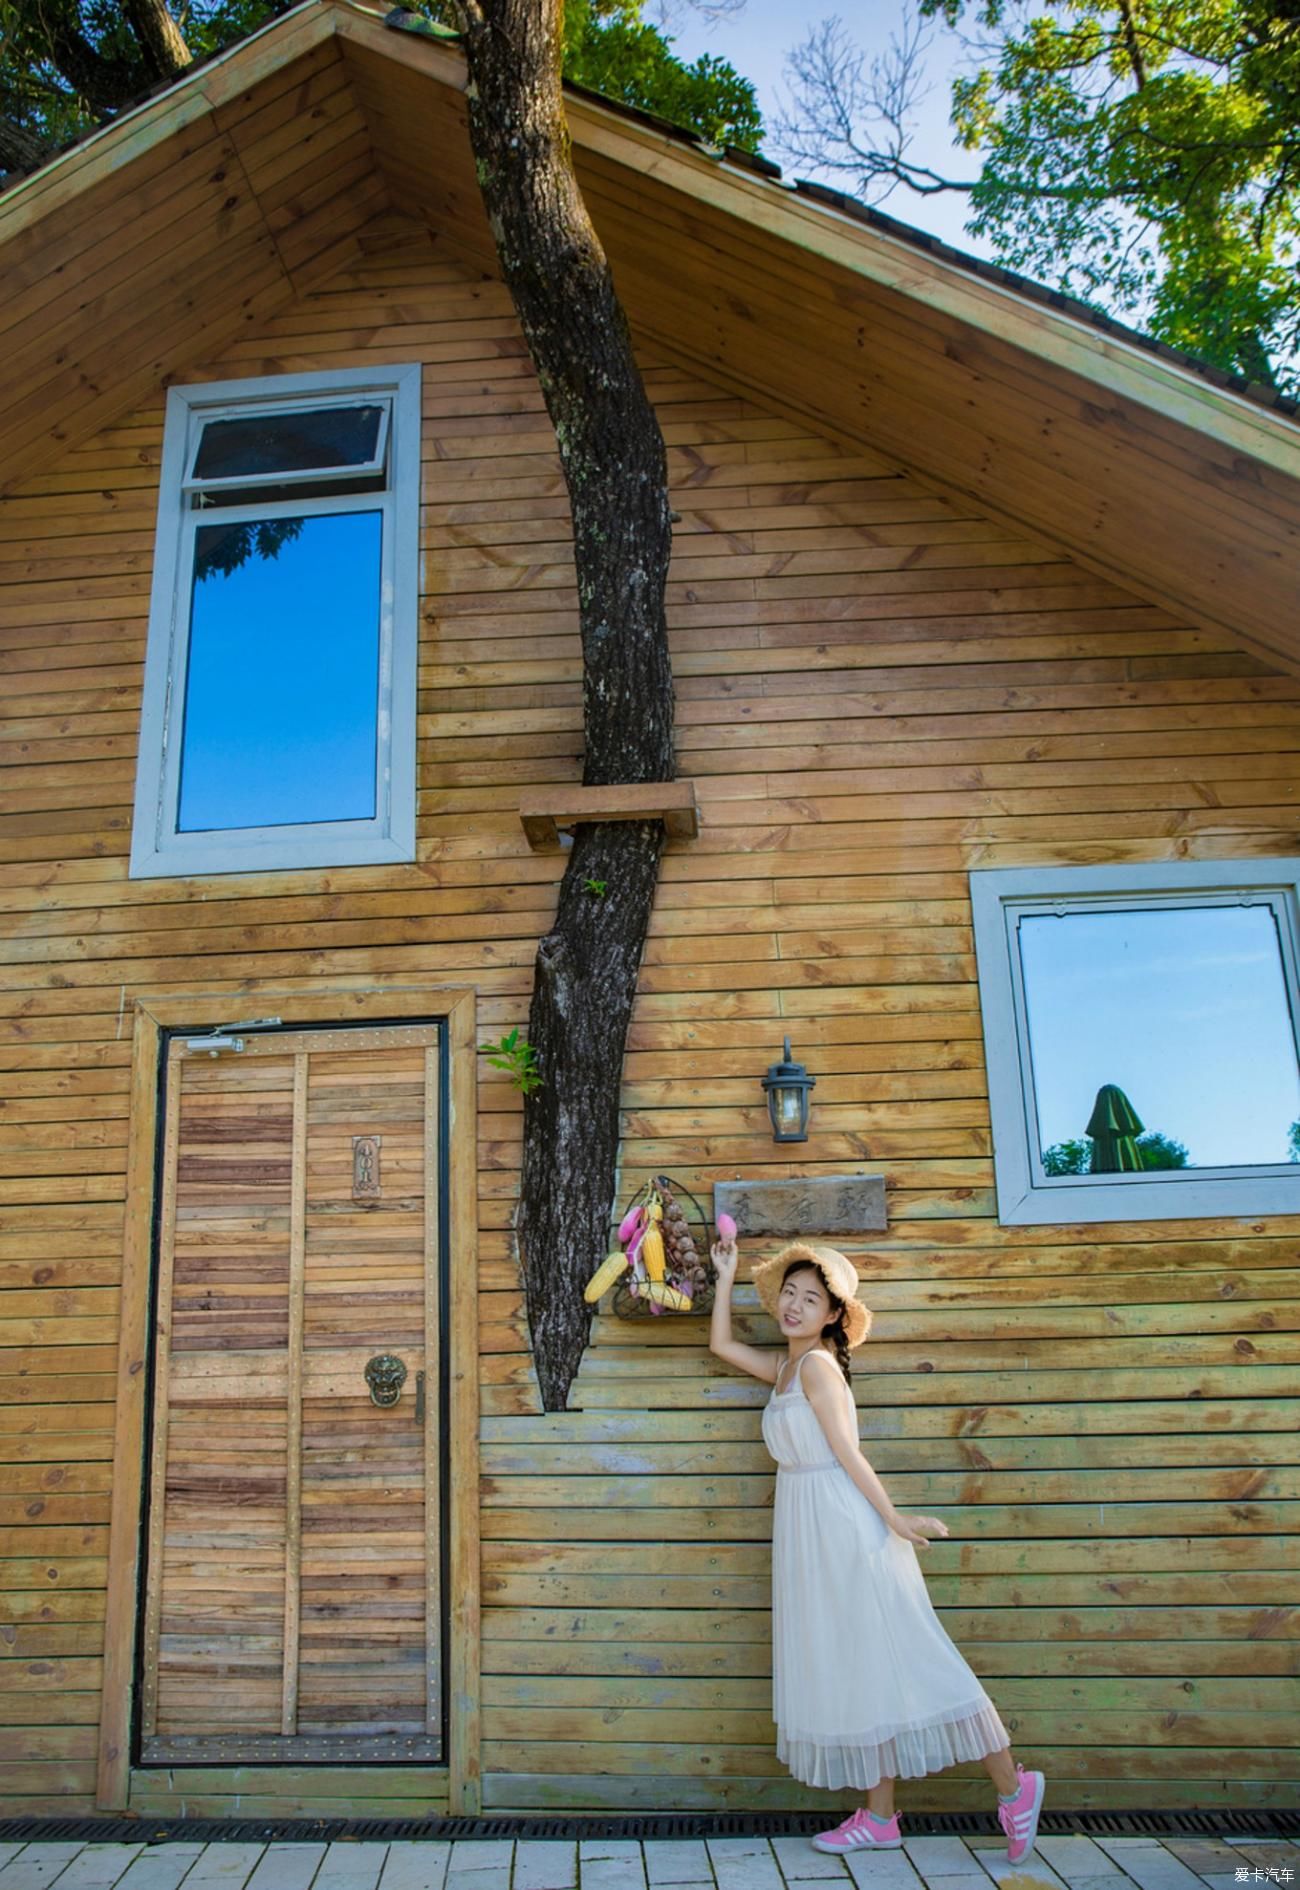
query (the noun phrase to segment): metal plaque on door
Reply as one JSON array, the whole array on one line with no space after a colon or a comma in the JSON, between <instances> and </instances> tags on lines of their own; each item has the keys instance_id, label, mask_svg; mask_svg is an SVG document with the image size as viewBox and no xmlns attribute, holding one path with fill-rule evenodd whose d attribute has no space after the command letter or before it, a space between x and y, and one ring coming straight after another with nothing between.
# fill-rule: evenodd
<instances>
[{"instance_id":1,"label":"metal plaque on door","mask_svg":"<svg viewBox=\"0 0 1300 1890\"><path fill-rule=\"evenodd\" d=\"M381 1199L380 1162L381 1136L359 1135L352 1138L353 1158L352 1197L357 1201Z\"/></svg>"}]
</instances>

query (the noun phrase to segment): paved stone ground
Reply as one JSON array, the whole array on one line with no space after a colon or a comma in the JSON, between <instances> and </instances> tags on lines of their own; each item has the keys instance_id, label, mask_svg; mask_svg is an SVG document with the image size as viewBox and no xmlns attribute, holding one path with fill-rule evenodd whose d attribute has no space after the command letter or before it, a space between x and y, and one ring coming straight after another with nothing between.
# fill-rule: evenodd
<instances>
[{"instance_id":1,"label":"paved stone ground","mask_svg":"<svg viewBox=\"0 0 1300 1890\"><path fill-rule=\"evenodd\" d=\"M1254 1839L1041 1836L1034 1852L1017 1866L1008 1863L1002 1839L925 1836L905 1840L904 1850L842 1859L816 1853L804 1837L673 1840L534 1840L295 1843L0 1843L0 1890L817 1890L829 1880L871 1890L1225 1890L1245 1884L1296 1890L1300 1842Z\"/></svg>"}]
</instances>

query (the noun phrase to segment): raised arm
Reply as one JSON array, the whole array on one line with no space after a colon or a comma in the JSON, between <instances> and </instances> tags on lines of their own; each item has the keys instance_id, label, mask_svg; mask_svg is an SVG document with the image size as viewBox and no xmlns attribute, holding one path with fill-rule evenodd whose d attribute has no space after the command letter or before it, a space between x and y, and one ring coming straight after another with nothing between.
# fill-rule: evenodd
<instances>
[{"instance_id":1,"label":"raised arm","mask_svg":"<svg viewBox=\"0 0 1300 1890\"><path fill-rule=\"evenodd\" d=\"M734 1339L731 1330L731 1297L738 1265L738 1251L734 1239L728 1242L719 1241L711 1248L711 1257L717 1273L717 1288L712 1311L709 1347L716 1356L767 1383L775 1383L780 1361L778 1351L760 1349Z\"/></svg>"},{"instance_id":2,"label":"raised arm","mask_svg":"<svg viewBox=\"0 0 1300 1890\"><path fill-rule=\"evenodd\" d=\"M942 1521L934 1517L903 1515L896 1509L881 1480L862 1453L855 1423L845 1404L840 1370L828 1353L811 1353L802 1369L802 1387L838 1461L892 1531L919 1549L927 1547L930 1537L945 1537L950 1532Z\"/></svg>"}]
</instances>

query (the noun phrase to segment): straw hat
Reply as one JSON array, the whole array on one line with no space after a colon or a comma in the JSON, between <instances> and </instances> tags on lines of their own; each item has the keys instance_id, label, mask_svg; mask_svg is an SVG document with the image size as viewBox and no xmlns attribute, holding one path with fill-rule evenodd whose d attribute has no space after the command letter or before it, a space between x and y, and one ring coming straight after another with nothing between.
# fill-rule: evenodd
<instances>
[{"instance_id":1,"label":"straw hat","mask_svg":"<svg viewBox=\"0 0 1300 1890\"><path fill-rule=\"evenodd\" d=\"M751 1276L762 1305L775 1319L778 1315L778 1300L786 1269L795 1262L808 1262L819 1271L829 1293L845 1303L844 1324L849 1349L854 1349L866 1339L871 1323L871 1311L857 1298L858 1276L852 1262L842 1252L821 1243L797 1241L788 1245L772 1258L755 1266Z\"/></svg>"}]
</instances>

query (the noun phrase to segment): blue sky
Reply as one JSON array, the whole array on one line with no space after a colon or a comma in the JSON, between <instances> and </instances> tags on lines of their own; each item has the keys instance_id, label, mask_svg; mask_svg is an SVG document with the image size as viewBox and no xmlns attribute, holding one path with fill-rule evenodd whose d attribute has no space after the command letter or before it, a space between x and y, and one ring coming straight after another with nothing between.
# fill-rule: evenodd
<instances>
[{"instance_id":1,"label":"blue sky","mask_svg":"<svg viewBox=\"0 0 1300 1890\"><path fill-rule=\"evenodd\" d=\"M254 554L230 575L215 573L195 582L184 725L180 826L185 831L373 817L375 813L381 514L373 511L305 518L300 532L269 558ZM217 522L199 531L224 529Z\"/></svg>"},{"instance_id":2,"label":"blue sky","mask_svg":"<svg viewBox=\"0 0 1300 1890\"><path fill-rule=\"evenodd\" d=\"M774 121L782 92L789 93L781 75L786 53L815 23L836 14L868 55L884 53L902 15L898 5L814 4L810 7L792 7L787 0L749 0L737 14L710 24L682 0L673 0L667 29L680 56L691 61L704 52L726 58L755 85L766 124ZM925 67L928 92L917 113L918 130L910 156L947 175L969 178L976 173L978 161L955 145L948 117L952 73L964 63L965 53L953 34L936 27ZM888 214L937 235L961 249L988 255L988 245L976 241L964 232L965 198L960 196L923 197L900 187L880 207ZM646 8L647 18L656 15L653 3Z\"/></svg>"},{"instance_id":3,"label":"blue sky","mask_svg":"<svg viewBox=\"0 0 1300 1890\"><path fill-rule=\"evenodd\" d=\"M1122 1088L1145 1126L1185 1143L1194 1167L1287 1162L1287 1130L1300 1115L1300 1080L1273 911L1263 904L1081 913L1021 919L1020 940L1042 1147L1082 1136L1100 1086L1110 1082Z\"/></svg>"}]
</instances>

